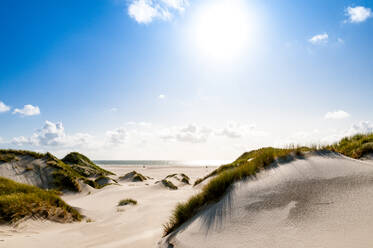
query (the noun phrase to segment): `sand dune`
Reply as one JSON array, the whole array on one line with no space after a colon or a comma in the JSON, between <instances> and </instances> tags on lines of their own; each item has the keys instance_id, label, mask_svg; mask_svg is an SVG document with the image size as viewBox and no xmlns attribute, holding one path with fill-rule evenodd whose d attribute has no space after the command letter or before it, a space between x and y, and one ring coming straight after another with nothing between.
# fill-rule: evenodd
<instances>
[{"instance_id":1,"label":"sand dune","mask_svg":"<svg viewBox=\"0 0 373 248\"><path fill-rule=\"evenodd\" d=\"M173 233L162 239L162 224L166 223L176 204L187 199L201 189L187 184L175 190L168 189L156 182L173 173L184 173L190 177L192 183L198 178L211 172L214 167L152 167L148 168L114 167L106 168L121 176L136 169L140 173L152 178L142 182L121 181L118 185L111 185L101 189L96 189L86 186L83 192L76 194L67 194L63 196L64 200L71 205L80 209L81 213L88 217L80 223L62 224L45 221L28 220L15 227L0 226L0 247L77 247L161 247L173 248L206 247L276 247L280 248L319 247L346 247L369 248L373 243L373 213L371 209L373 202L373 164L370 160L362 161L347 158L335 153L319 153L310 154L304 159L298 159L289 163L280 165L276 164L249 180L235 184L231 191L219 202L211 206ZM132 198L138 201L138 205L117 206L118 202L126 198Z\"/></svg>"},{"instance_id":2,"label":"sand dune","mask_svg":"<svg viewBox=\"0 0 373 248\"><path fill-rule=\"evenodd\" d=\"M87 185L82 193L66 195L62 198L69 204L80 209L81 213L87 216L90 222L83 221L79 223L63 224L41 221L25 221L16 227L0 226L0 247L14 248L25 247L34 248L52 247L56 248L61 247L103 247L156 247L162 235L162 226L168 219L172 211L177 203L186 199L197 191L190 185L181 187L177 190L170 190L155 183L171 173L184 173L191 177L192 183L196 178L211 172L215 167L166 167L156 168L106 167L104 168L114 172L118 175L123 175L136 169L140 173L154 178L141 182L122 182L118 185L111 185L101 189L93 189ZM118 202L126 198L132 198L138 201L138 205L132 206L117 207Z\"/></svg>"},{"instance_id":3,"label":"sand dune","mask_svg":"<svg viewBox=\"0 0 373 248\"><path fill-rule=\"evenodd\" d=\"M333 153L317 153L284 165L275 166L268 170L259 173L256 179L235 184L232 190L219 202L211 206L176 231L162 240L160 247L175 247L179 248L198 247L226 247L277 247L281 248L318 247L342 247L367 248L373 246L373 163L355 160Z\"/></svg>"}]
</instances>

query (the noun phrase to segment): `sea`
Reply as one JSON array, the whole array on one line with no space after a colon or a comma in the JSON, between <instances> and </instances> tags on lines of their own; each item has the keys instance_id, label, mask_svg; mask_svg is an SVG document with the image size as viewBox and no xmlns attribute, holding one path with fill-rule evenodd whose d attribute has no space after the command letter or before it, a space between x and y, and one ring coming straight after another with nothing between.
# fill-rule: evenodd
<instances>
[{"instance_id":1,"label":"sea","mask_svg":"<svg viewBox=\"0 0 373 248\"><path fill-rule=\"evenodd\" d=\"M142 167L146 166L146 167L150 166L159 167L180 166L180 167L191 166L218 166L230 163L233 161L225 160L186 160L182 161L172 160L95 160L94 162L99 165L102 166L126 166L130 167L137 166Z\"/></svg>"}]
</instances>

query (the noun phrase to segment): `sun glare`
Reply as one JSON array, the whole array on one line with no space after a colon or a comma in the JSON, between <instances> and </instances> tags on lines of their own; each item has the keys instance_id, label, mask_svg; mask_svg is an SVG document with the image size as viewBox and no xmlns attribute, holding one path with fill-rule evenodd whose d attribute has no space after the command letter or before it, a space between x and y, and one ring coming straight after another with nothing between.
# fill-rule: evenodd
<instances>
[{"instance_id":1,"label":"sun glare","mask_svg":"<svg viewBox=\"0 0 373 248\"><path fill-rule=\"evenodd\" d=\"M214 1L207 4L202 7L197 14L193 28L193 37L195 44L201 53L215 59L227 59L235 57L242 53L249 40L250 26L250 21L246 5L242 1L236 0L223 0L221 1Z\"/></svg>"}]
</instances>

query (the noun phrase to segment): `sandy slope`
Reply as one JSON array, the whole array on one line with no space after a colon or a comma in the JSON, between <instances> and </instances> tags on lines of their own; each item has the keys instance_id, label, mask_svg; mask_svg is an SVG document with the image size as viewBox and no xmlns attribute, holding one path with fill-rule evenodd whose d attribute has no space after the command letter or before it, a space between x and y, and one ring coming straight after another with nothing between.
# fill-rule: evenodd
<instances>
[{"instance_id":1,"label":"sandy slope","mask_svg":"<svg viewBox=\"0 0 373 248\"><path fill-rule=\"evenodd\" d=\"M334 247L343 248L365 248L373 247L373 163L349 159L339 155L328 153L309 157L276 167L261 173L256 180L251 180L236 184L232 191L218 203L205 210L196 218L182 227L178 232L172 234L163 240L163 247L175 247L179 248L198 247L212 248L227 247L248 247L265 248L269 247L288 248L310 247L315 248L330 248Z\"/></svg>"},{"instance_id":2,"label":"sandy slope","mask_svg":"<svg viewBox=\"0 0 373 248\"><path fill-rule=\"evenodd\" d=\"M191 186L184 186L175 191L167 189L159 184L153 184L171 173L184 173L191 177L192 181L212 171L214 167L186 167L136 168L104 167L120 176L121 176L135 169L139 172L154 179L143 182L121 182L121 186L115 185L108 186L100 190L90 189L90 194L86 191L80 194L69 195L63 197L70 205L80 208L82 213L94 221L88 223L84 221L80 223L68 224L61 224L49 222L33 221L22 222L18 227L0 226L0 247L26 247L30 248L35 247L39 248L46 247L134 247L156 247L162 233L162 226L168 219L177 202L185 200L197 191ZM138 206L117 207L118 201L125 198L132 198L138 200Z\"/></svg>"}]
</instances>

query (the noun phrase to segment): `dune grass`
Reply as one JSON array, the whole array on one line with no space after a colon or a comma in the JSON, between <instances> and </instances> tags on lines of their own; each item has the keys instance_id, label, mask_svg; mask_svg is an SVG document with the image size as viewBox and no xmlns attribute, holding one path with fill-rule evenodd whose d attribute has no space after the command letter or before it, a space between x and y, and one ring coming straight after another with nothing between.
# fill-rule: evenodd
<instances>
[{"instance_id":1,"label":"dune grass","mask_svg":"<svg viewBox=\"0 0 373 248\"><path fill-rule=\"evenodd\" d=\"M165 177L166 181L169 178L175 178L180 181L186 184L190 184L190 179L186 174L182 173L179 174L175 173L176 174L171 174Z\"/></svg>"},{"instance_id":2,"label":"dune grass","mask_svg":"<svg viewBox=\"0 0 373 248\"><path fill-rule=\"evenodd\" d=\"M186 184L190 184L190 179L186 174L182 173L180 174L182 178L181 181L182 182Z\"/></svg>"},{"instance_id":3,"label":"dune grass","mask_svg":"<svg viewBox=\"0 0 373 248\"><path fill-rule=\"evenodd\" d=\"M164 236L175 230L198 213L202 209L208 205L219 201L233 183L254 175L260 170L272 164L277 159L284 158L291 158L291 155L302 155L303 151L308 151L308 148L300 148L278 149L269 147L257 150L244 154L231 164L223 166L220 170L218 168L215 173L216 177L210 180L202 189L200 193L191 197L186 203L179 203L174 211L168 223L164 224Z\"/></svg>"},{"instance_id":4,"label":"dune grass","mask_svg":"<svg viewBox=\"0 0 373 248\"><path fill-rule=\"evenodd\" d=\"M0 149L0 155L4 154L9 155L13 155L13 157L16 157L18 155L28 155L37 159L40 159L44 157L46 155L41 153L26 150L22 150L4 149Z\"/></svg>"},{"instance_id":5,"label":"dune grass","mask_svg":"<svg viewBox=\"0 0 373 248\"><path fill-rule=\"evenodd\" d=\"M34 157L35 159L39 159L44 157L44 154L39 153L30 151L22 150L3 149L0 149L0 162L7 162L16 161L20 159L16 156L23 156L28 155Z\"/></svg>"},{"instance_id":6,"label":"dune grass","mask_svg":"<svg viewBox=\"0 0 373 248\"><path fill-rule=\"evenodd\" d=\"M141 182L147 180L147 178L143 175L142 174L137 172L138 171L133 171L128 173L123 176L119 177L119 180L127 180L127 179L132 181L135 182Z\"/></svg>"},{"instance_id":7,"label":"dune grass","mask_svg":"<svg viewBox=\"0 0 373 248\"><path fill-rule=\"evenodd\" d=\"M79 192L81 189L79 181L81 181L95 188L100 188L104 187L87 178L90 177L97 177L114 174L112 172L105 170L96 165L89 159L85 156L79 153L75 152L68 154L62 161L50 153L48 152L44 154L30 151L20 150L2 149L4 150L0 150L0 163L20 160L18 156L30 156L35 159L41 159L50 167L55 168L50 172L54 180L48 187L59 190L67 190L75 192ZM32 167L27 167L25 171L33 171Z\"/></svg>"},{"instance_id":8,"label":"dune grass","mask_svg":"<svg viewBox=\"0 0 373 248\"><path fill-rule=\"evenodd\" d=\"M49 191L43 190L37 187L19 183L13 181L2 177L0 177L0 223L13 223L25 218L42 218L60 222L80 221L82 217L79 212L67 204L58 196L56 191Z\"/></svg>"},{"instance_id":9,"label":"dune grass","mask_svg":"<svg viewBox=\"0 0 373 248\"><path fill-rule=\"evenodd\" d=\"M355 159L359 159L368 154L372 154L373 152L373 133L369 133L371 134L358 134L350 137L346 137L342 139L338 142L332 145L324 147L326 148L326 149L334 151Z\"/></svg>"},{"instance_id":10,"label":"dune grass","mask_svg":"<svg viewBox=\"0 0 373 248\"><path fill-rule=\"evenodd\" d=\"M118 206L134 205L137 205L137 201L133 199L129 198L125 199L124 199L120 201L119 200Z\"/></svg>"},{"instance_id":11,"label":"dune grass","mask_svg":"<svg viewBox=\"0 0 373 248\"><path fill-rule=\"evenodd\" d=\"M62 159L61 161L71 166L73 170L74 170L82 176L87 177L98 176L115 175L115 174L98 166L87 157L77 152L71 152Z\"/></svg>"},{"instance_id":12,"label":"dune grass","mask_svg":"<svg viewBox=\"0 0 373 248\"><path fill-rule=\"evenodd\" d=\"M164 186L168 188L173 190L177 190L179 188L170 181L166 179L163 179L161 182Z\"/></svg>"}]
</instances>

